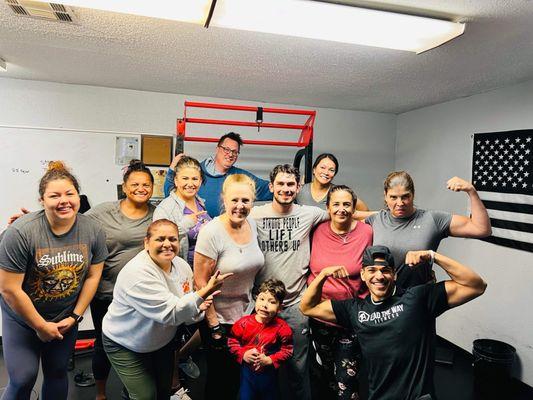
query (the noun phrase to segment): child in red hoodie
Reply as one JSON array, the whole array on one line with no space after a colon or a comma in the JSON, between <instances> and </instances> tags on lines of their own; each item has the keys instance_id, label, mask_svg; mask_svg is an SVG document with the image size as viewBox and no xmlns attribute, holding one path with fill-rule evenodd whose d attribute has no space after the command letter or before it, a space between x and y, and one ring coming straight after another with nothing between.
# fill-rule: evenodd
<instances>
[{"instance_id":1,"label":"child in red hoodie","mask_svg":"<svg viewBox=\"0 0 533 400\"><path fill-rule=\"evenodd\" d=\"M241 400L251 400L256 399L271 400L278 399L277 371L281 363L290 358L293 352L292 337L292 330L285 321L278 317L282 304L287 292L283 283L278 280L270 279L261 284L256 300L255 309L255 314L245 316L235 322L228 338L229 349L241 365L240 391L239 395Z\"/></svg>"}]
</instances>

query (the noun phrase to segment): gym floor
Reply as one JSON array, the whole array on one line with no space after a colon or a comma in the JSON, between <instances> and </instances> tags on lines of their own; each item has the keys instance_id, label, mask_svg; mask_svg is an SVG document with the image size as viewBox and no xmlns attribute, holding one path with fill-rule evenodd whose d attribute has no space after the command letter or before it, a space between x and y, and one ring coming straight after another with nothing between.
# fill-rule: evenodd
<instances>
[{"instance_id":1,"label":"gym floor","mask_svg":"<svg viewBox=\"0 0 533 400\"><path fill-rule=\"evenodd\" d=\"M439 351L437 357L452 363L437 362L435 376L436 392L439 400L475 400L474 392L472 358L468 353L442 340L439 340ZM79 387L74 384L74 376L80 371L91 373L91 354L82 354L75 357L73 371L69 372L70 385L68 400L93 400L95 393L94 387ZM506 390L505 396L499 398L503 400L533 400L533 388L514 380ZM121 400L121 384L113 370L108 383L108 400ZM190 390L189 394L193 400L202 400L204 381L201 377L195 380L189 380L184 383ZM2 356L0 360L0 395L7 382L7 374ZM201 369L205 368L204 358L201 350L194 357ZM365 390L363 382L362 395L362 400L366 400ZM35 388L40 388L41 377L40 375ZM37 391L32 395L32 400L38 399ZM288 400L288 396L284 395L283 398Z\"/></svg>"}]
</instances>

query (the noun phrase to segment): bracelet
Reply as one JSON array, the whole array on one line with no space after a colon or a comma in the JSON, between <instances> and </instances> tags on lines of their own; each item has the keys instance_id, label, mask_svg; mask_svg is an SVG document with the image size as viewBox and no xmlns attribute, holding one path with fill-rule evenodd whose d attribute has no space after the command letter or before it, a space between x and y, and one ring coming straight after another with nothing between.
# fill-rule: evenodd
<instances>
[{"instance_id":1,"label":"bracelet","mask_svg":"<svg viewBox=\"0 0 533 400\"><path fill-rule=\"evenodd\" d=\"M429 250L430 256L430 265L433 265L434 264L435 256L435 252L433 250Z\"/></svg>"}]
</instances>

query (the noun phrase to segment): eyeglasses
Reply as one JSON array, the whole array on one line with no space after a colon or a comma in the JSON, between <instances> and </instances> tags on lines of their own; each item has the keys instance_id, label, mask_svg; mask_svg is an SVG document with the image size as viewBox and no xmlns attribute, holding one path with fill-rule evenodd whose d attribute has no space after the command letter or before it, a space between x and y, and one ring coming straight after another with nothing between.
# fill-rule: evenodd
<instances>
[{"instance_id":1,"label":"eyeglasses","mask_svg":"<svg viewBox=\"0 0 533 400\"><path fill-rule=\"evenodd\" d=\"M236 157L239 155L240 151L238 150L234 150L229 148L222 145L217 146L220 148L221 148L226 155L230 155Z\"/></svg>"}]
</instances>

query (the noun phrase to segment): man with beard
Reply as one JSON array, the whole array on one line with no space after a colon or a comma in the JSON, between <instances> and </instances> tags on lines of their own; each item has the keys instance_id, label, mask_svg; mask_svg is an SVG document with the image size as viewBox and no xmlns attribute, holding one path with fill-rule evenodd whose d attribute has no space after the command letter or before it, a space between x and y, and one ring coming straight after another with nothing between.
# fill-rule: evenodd
<instances>
[{"instance_id":1,"label":"man with beard","mask_svg":"<svg viewBox=\"0 0 533 400\"><path fill-rule=\"evenodd\" d=\"M280 317L286 321L293 330L294 355L287 363L288 375L293 399L306 400L311 398L308 365L308 357L309 335L308 318L301 314L298 308L301 297L306 286L306 279L310 258L310 233L314 226L323 221L329 219L328 212L316 207L293 204L300 187L300 174L298 169L288 164L278 165L271 171L269 188L273 195L273 202L265 205L254 207L250 215L257 223L259 245L265 256L265 264L256 277L257 286L268 279L281 280L285 284L287 291Z\"/></svg>"},{"instance_id":2,"label":"man with beard","mask_svg":"<svg viewBox=\"0 0 533 400\"><path fill-rule=\"evenodd\" d=\"M432 282L405 289L396 286L396 274L393 255L386 246L370 246L364 251L361 276L371 293L364 299L332 300L321 301L322 288L327 279L345 279L348 275L344 266L333 266L322 270L306 291L301 301L300 309L307 316L340 325L357 333L363 356L368 363L369 400L418 400L435 398L433 383L435 339L435 321L438 316L449 309L463 304L483 294L486 284L477 273L456 261L431 250L409 251L406 256L406 264L412 266L424 262L437 263L452 279L436 283Z\"/></svg>"}]
</instances>

